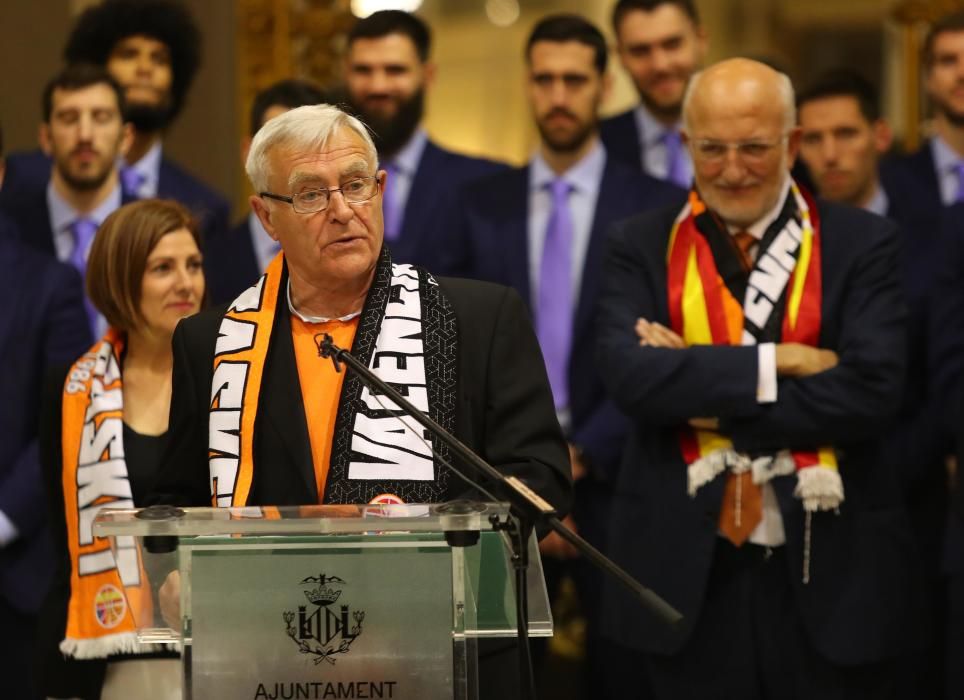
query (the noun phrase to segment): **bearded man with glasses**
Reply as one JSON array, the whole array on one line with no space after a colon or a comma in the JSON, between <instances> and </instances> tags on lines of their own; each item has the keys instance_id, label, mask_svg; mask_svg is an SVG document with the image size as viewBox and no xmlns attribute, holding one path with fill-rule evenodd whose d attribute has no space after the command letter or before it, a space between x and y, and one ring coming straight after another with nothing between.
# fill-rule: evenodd
<instances>
[{"instance_id":1,"label":"bearded man with glasses","mask_svg":"<svg viewBox=\"0 0 964 700\"><path fill-rule=\"evenodd\" d=\"M867 212L813 200L790 176L800 139L789 78L756 61L732 58L693 76L684 99L684 139L693 160L695 184L686 205L647 213L613 227L600 302L599 360L607 390L634 424L615 485L609 555L682 612L685 621L671 634L611 586L603 597L602 631L613 640L613 693L634 696L644 667L655 698L821 698L894 697L895 660L906 651L913 545L895 473L880 456L882 438L899 407L905 361L904 308L898 274L896 226Z\"/></svg>"},{"instance_id":2,"label":"bearded man with glasses","mask_svg":"<svg viewBox=\"0 0 964 700\"><path fill-rule=\"evenodd\" d=\"M255 193L250 202L266 231L282 248L260 279L230 304L182 321L175 332L170 446L152 502L186 506L217 506L382 503L431 503L480 495L443 464L454 459L446 447L410 430L392 405L372 399L355 374L336 373L331 361L319 356L318 342L326 333L503 473L516 476L562 511L567 510L570 491L568 450L556 420L552 396L537 341L522 300L509 288L487 283L435 277L426 269L394 263L383 243L382 195L388 182L367 129L359 120L327 104L298 107L267 122L254 138L245 166ZM515 697L514 642L484 644L481 697ZM162 610L176 604L178 586L170 579L162 597ZM493 485L480 481L484 488L499 494Z\"/></svg>"}]
</instances>

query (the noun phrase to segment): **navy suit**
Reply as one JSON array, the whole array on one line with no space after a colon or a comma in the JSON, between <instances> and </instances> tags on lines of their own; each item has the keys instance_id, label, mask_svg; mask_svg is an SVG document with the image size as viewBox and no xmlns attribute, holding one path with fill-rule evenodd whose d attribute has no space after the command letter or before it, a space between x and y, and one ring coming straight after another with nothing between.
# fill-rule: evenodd
<instances>
[{"instance_id":1,"label":"navy suit","mask_svg":"<svg viewBox=\"0 0 964 700\"><path fill-rule=\"evenodd\" d=\"M606 233L613 223L641 211L674 202L681 206L685 191L632 170L607 158L600 183L573 321L573 343L568 372L571 424L568 440L579 446L590 473L574 485L573 517L581 534L599 548L604 548L611 489L609 481L617 468L627 429L627 421L606 397L592 351ZM530 167L522 167L484 178L466 186L458 200L457 215L449 229L459 242L448 249L454 274L500 283L515 288L533 314L529 271L528 224ZM566 569L575 581L591 639L596 637L601 574L585 561L567 567L555 560L543 559L550 588L555 588ZM588 671L592 676L601 672L597 644L591 642L588 649Z\"/></svg>"},{"instance_id":2,"label":"navy suit","mask_svg":"<svg viewBox=\"0 0 964 700\"><path fill-rule=\"evenodd\" d=\"M707 626L709 612L739 605L771 603L765 590L758 599L748 591L719 599L719 557L730 545L717 534L724 480L719 476L689 497L677 430L693 417L716 416L739 452L753 452L832 445L837 449L846 500L837 513L823 512L813 515L809 584L802 584L804 517L801 501L794 496L795 475L772 480L787 539L766 570L767 553L756 566L782 585L786 598L775 607L800 641L799 665L816 656L839 667L873 664L902 653L913 582L908 569L913 565L914 549L897 476L880 458L881 441L900 402L905 364L905 314L897 268L898 247L895 225L870 213L826 203L818 203L822 240L822 316L820 346L837 352L841 361L835 368L806 378L779 378L777 402L763 405L757 402L757 351L756 347L694 346L684 349L640 347L633 325L639 316L671 327L667 298L666 253L676 207L646 214L617 225L610 240L601 298L599 359L608 391L634 424L618 477L610 527L609 555L684 614L684 621L675 631L665 628L613 585L604 598L603 631L621 646L673 661L681 650L689 654L688 642L712 638L717 652L706 664L723 664L742 657L735 630ZM730 558L749 557L764 549L745 544ZM706 682L706 676L675 678L681 684ZM773 645L790 644L789 640L773 639Z\"/></svg>"},{"instance_id":3,"label":"navy suit","mask_svg":"<svg viewBox=\"0 0 964 700\"><path fill-rule=\"evenodd\" d=\"M638 172L642 172L642 143L634 112L635 107L619 114L601 121L600 126L600 137L609 156Z\"/></svg>"},{"instance_id":4,"label":"navy suit","mask_svg":"<svg viewBox=\"0 0 964 700\"><path fill-rule=\"evenodd\" d=\"M207 289L212 302L216 304L234 300L240 293L252 285L262 273L260 269L251 235L248 217L245 217L230 230L206 242L205 267Z\"/></svg>"},{"instance_id":5,"label":"navy suit","mask_svg":"<svg viewBox=\"0 0 964 700\"><path fill-rule=\"evenodd\" d=\"M162 158L158 176L157 198L174 199L190 209L199 220L204 241L213 240L226 233L229 227L230 215L230 205L223 196L166 158ZM7 174L4 191L9 195L14 192L31 194L46 187L50 174L52 160L39 150L11 154L7 160ZM136 193L124 193L125 202L137 200ZM7 199L5 195L0 195L0 199Z\"/></svg>"},{"instance_id":6,"label":"navy suit","mask_svg":"<svg viewBox=\"0 0 964 700\"><path fill-rule=\"evenodd\" d=\"M425 267L436 274L449 274L449 270L445 269L444 247L448 244L447 232L443 230L445 218L441 204L450 201L460 187L473 180L508 169L505 164L466 156L446 150L427 140L408 194L398 238L389 243L393 260L398 263L409 263Z\"/></svg>"},{"instance_id":7,"label":"navy suit","mask_svg":"<svg viewBox=\"0 0 964 700\"><path fill-rule=\"evenodd\" d=\"M23 180L18 179L6 186L0 194L0 209L15 225L19 229L23 243L37 250L55 257L54 233L51 227L50 214L47 198L47 185L50 175L49 169L45 180L28 187ZM122 191L121 205L137 200Z\"/></svg>"},{"instance_id":8,"label":"navy suit","mask_svg":"<svg viewBox=\"0 0 964 700\"><path fill-rule=\"evenodd\" d=\"M18 529L18 538L0 550L0 670L8 697L35 697L21 684L27 681L35 616L45 595L55 562L47 528L47 503L40 470L36 443L41 385L48 368L74 360L91 345L79 274L72 268L23 246L12 223L0 217L0 264L5 272L0 278L0 294L6 310L0 316L0 381L7 395L0 408L0 509Z\"/></svg>"},{"instance_id":9,"label":"navy suit","mask_svg":"<svg viewBox=\"0 0 964 700\"><path fill-rule=\"evenodd\" d=\"M939 227L943 206L931 145L926 141L917 152L911 154L887 157L881 164L880 173L882 184L890 199L888 215L909 229L924 232L933 232Z\"/></svg>"}]
</instances>

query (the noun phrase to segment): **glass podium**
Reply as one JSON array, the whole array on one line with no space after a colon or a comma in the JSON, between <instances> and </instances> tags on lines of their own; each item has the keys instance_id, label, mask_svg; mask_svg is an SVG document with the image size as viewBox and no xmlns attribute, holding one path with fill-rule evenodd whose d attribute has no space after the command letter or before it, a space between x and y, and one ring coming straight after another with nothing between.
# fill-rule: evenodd
<instances>
[{"instance_id":1,"label":"glass podium","mask_svg":"<svg viewBox=\"0 0 964 700\"><path fill-rule=\"evenodd\" d=\"M184 698L368 698L475 699L478 692L478 640L516 635L514 573L506 535L495 527L509 516L507 504L457 502L449 504L157 509L102 509L94 524L94 535L110 538L113 549L135 547L152 592L151 600L131 608L141 642L175 645L182 655ZM530 536L528 582L529 636L552 636L552 621L536 540ZM180 611L161 610L158 591L180 579Z\"/></svg>"}]
</instances>

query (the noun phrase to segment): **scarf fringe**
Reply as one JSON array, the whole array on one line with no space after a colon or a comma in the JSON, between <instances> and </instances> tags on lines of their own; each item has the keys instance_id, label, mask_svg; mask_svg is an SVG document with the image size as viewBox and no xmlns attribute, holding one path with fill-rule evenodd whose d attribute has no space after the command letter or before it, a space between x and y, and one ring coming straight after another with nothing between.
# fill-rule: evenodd
<instances>
[{"instance_id":1,"label":"scarf fringe","mask_svg":"<svg viewBox=\"0 0 964 700\"><path fill-rule=\"evenodd\" d=\"M725 449L712 452L699 458L687 467L688 487L688 492L691 497L695 496L698 489L711 481L726 469L739 455L733 449Z\"/></svg>"},{"instance_id":2,"label":"scarf fringe","mask_svg":"<svg viewBox=\"0 0 964 700\"><path fill-rule=\"evenodd\" d=\"M844 499L844 493L842 481L837 470L821 465L817 465L798 470L798 482L793 494L803 501L804 509L808 512L825 511L837 509Z\"/></svg>"},{"instance_id":3,"label":"scarf fringe","mask_svg":"<svg viewBox=\"0 0 964 700\"><path fill-rule=\"evenodd\" d=\"M59 648L64 655L76 659L101 659L120 654L144 654L159 651L176 651L179 645L168 643L139 643L136 632L123 632L90 639L67 638L61 641Z\"/></svg>"},{"instance_id":4,"label":"scarf fringe","mask_svg":"<svg viewBox=\"0 0 964 700\"><path fill-rule=\"evenodd\" d=\"M793 474L798 469L792 454L786 450L782 450L774 456L761 457L754 460L752 465L753 477L753 483L760 485L767 483L775 477Z\"/></svg>"},{"instance_id":5,"label":"scarf fringe","mask_svg":"<svg viewBox=\"0 0 964 700\"><path fill-rule=\"evenodd\" d=\"M785 450L772 457L765 456L752 459L747 455L728 448L714 451L701 457L688 466L688 492L691 497L702 487L728 468L736 475L751 470L754 484L761 485L778 476L790 475L798 469L791 453ZM807 472L808 468L800 471Z\"/></svg>"}]
</instances>

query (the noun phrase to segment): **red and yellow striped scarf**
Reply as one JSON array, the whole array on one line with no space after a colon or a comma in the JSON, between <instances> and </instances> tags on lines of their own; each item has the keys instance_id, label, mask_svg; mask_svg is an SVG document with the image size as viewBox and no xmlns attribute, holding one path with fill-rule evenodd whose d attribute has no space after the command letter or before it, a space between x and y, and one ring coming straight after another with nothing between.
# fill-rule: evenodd
<instances>
[{"instance_id":1,"label":"red and yellow striped scarf","mask_svg":"<svg viewBox=\"0 0 964 700\"><path fill-rule=\"evenodd\" d=\"M696 219L707 208L694 190L674 223L667 252L669 313L672 328L689 345L738 345L755 343L753 336L744 332L744 307L734 297L721 278L709 244L697 228ZM843 487L834 450L828 446L815 446L811 450L781 451L776 454L753 458L736 451L731 440L720 432L686 427L681 430L680 447L688 469L688 487L691 495L727 468L735 472L752 470L754 482L763 483L775 476L796 473L798 481L795 493L808 512L835 509L843 500ZM780 341L818 346L821 321L821 246L819 222L815 205L792 183L792 195L796 201L801 233L795 265L786 287L786 299Z\"/></svg>"}]
</instances>

